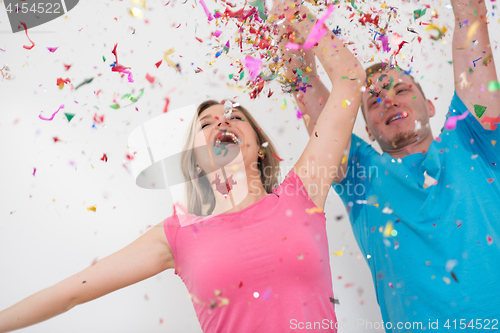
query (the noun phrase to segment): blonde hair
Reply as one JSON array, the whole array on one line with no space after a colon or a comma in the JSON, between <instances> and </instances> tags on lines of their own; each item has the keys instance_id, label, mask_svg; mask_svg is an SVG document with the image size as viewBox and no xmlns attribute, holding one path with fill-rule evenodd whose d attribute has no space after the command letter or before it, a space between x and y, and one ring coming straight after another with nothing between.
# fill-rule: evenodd
<instances>
[{"instance_id":1,"label":"blonde hair","mask_svg":"<svg viewBox=\"0 0 500 333\"><path fill-rule=\"evenodd\" d=\"M216 202L212 187L203 170L196 181L196 162L193 150L197 120L203 111L214 105L223 105L215 100L207 100L200 104L190 126L187 139L184 145L181 157L181 166L186 186L186 195L187 209L189 214L194 214L198 216L205 215L209 215L215 207ZM278 186L279 182L278 176L280 173L279 160L274 157L277 151L273 144L265 133L251 115L248 110L241 106L233 107L233 108L243 113L246 119L255 131L259 146L266 142L269 144L265 148L266 153L263 159L258 162L258 167L261 180L264 187L267 193L272 193L273 188ZM270 175L265 172L270 170Z\"/></svg>"}]
</instances>

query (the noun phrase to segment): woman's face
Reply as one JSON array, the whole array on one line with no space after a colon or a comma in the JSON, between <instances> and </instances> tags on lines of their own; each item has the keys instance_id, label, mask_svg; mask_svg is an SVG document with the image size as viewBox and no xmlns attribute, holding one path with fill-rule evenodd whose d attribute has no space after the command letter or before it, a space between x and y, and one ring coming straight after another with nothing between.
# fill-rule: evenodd
<instances>
[{"instance_id":1,"label":"woman's face","mask_svg":"<svg viewBox=\"0 0 500 333\"><path fill-rule=\"evenodd\" d=\"M258 151L260 149L255 131L247 120L243 112L233 107L231 115L227 119L224 115L224 106L218 104L205 109L199 116L195 129L194 154L195 154L196 164L200 166L205 173L211 173L223 167L231 164L235 165L244 161L245 167L250 167L251 163L258 161Z\"/></svg>"}]
</instances>

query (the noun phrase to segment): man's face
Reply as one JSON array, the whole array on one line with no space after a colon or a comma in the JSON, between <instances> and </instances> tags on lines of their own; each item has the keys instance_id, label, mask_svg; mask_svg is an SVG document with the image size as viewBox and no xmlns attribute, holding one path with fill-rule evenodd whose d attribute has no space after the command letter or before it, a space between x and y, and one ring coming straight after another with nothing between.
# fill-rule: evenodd
<instances>
[{"instance_id":1,"label":"man's face","mask_svg":"<svg viewBox=\"0 0 500 333\"><path fill-rule=\"evenodd\" d=\"M374 74L368 78L368 83L362 98L367 125L366 129L371 140L377 140L384 151L402 148L430 135L432 135L428 120L436 113L432 102L426 100L412 79L408 75L400 74L397 70L391 69Z\"/></svg>"}]
</instances>

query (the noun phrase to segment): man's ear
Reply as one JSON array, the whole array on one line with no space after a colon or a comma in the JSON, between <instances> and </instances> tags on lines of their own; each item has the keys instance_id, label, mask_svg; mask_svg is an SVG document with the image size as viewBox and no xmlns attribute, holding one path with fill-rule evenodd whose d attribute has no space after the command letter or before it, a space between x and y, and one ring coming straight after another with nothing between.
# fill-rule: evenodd
<instances>
[{"instance_id":1,"label":"man's ear","mask_svg":"<svg viewBox=\"0 0 500 333\"><path fill-rule=\"evenodd\" d=\"M365 128L369 137L369 138L371 141L375 141L375 139L371 132L370 131L368 126L366 125L365 124Z\"/></svg>"},{"instance_id":2,"label":"man's ear","mask_svg":"<svg viewBox=\"0 0 500 333\"><path fill-rule=\"evenodd\" d=\"M429 117L433 117L435 114L435 107L432 101L430 100L426 100L427 105L429 112L428 111Z\"/></svg>"}]
</instances>

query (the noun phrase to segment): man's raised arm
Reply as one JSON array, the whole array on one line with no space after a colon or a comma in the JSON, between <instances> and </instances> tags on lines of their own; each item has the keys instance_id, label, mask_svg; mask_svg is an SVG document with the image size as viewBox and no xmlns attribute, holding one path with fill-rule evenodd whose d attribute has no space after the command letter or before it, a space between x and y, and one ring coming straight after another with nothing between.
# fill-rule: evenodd
<instances>
[{"instance_id":1,"label":"man's raised arm","mask_svg":"<svg viewBox=\"0 0 500 333\"><path fill-rule=\"evenodd\" d=\"M498 82L494 61L492 54L487 25L487 9L484 0L451 0L455 16L455 25L453 41L453 56L455 87L457 94L467 107L480 122L487 117L495 118L500 116L500 99L498 90L490 92L489 87L490 82ZM490 123L481 123L485 129L490 129Z\"/></svg>"}]
</instances>

